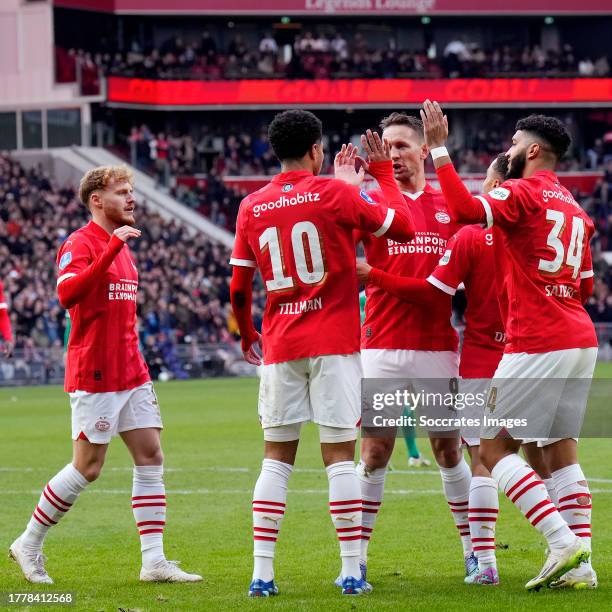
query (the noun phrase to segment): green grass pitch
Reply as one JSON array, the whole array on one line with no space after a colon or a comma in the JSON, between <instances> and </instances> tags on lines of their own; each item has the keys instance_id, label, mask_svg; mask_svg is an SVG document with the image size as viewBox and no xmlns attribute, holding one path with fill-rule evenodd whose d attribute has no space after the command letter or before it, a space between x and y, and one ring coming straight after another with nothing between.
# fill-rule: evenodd
<instances>
[{"instance_id":1,"label":"green grass pitch","mask_svg":"<svg viewBox=\"0 0 612 612\"><path fill-rule=\"evenodd\" d=\"M526 593L522 585L539 571L544 559L544 542L508 501L502 498L497 538L506 548L497 551L502 584L498 587L464 586L461 546L442 494L439 476L434 470L407 470L403 440L398 441L381 513L370 548L369 577L375 588L371 594L356 598L342 597L332 582L339 570L338 546L327 510L327 480L321 462L315 426L305 427L288 498L288 509L277 549L276 574L281 596L267 600L247 600L246 593L251 575L251 493L262 459L262 438L256 415L257 379L218 379L156 385L166 426L163 436L167 473L168 514L165 540L167 557L181 560L185 569L202 573L206 581L198 584L139 584L139 542L130 507L131 475L130 460L120 440L113 441L102 477L83 494L65 520L51 531L46 541L47 567L56 584L40 588L25 582L15 564L0 557L0 592L70 591L76 594L75 610L262 610L396 610L592 610L609 609L612 598L612 446L609 439L586 439L581 442L581 460L594 492L594 560L601 586L595 591ZM71 459L69 404L60 387L0 389L0 545L4 551L23 529L45 482ZM612 367L600 365L597 375L612 377ZM419 440L420 447L430 457L427 440Z\"/></svg>"}]
</instances>

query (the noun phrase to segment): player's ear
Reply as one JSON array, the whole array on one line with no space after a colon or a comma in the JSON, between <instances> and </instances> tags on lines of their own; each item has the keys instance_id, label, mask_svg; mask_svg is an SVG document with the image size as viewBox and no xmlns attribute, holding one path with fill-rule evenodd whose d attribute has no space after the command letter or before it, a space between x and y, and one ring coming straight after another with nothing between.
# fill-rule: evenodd
<instances>
[{"instance_id":1,"label":"player's ear","mask_svg":"<svg viewBox=\"0 0 612 612\"><path fill-rule=\"evenodd\" d=\"M426 143L421 144L420 159L425 160L426 160L429 155L430 151L429 148Z\"/></svg>"},{"instance_id":2,"label":"player's ear","mask_svg":"<svg viewBox=\"0 0 612 612\"><path fill-rule=\"evenodd\" d=\"M95 191L90 194L89 200L87 204L88 209L92 212L94 208L102 208L102 203L101 198L99 192Z\"/></svg>"},{"instance_id":3,"label":"player's ear","mask_svg":"<svg viewBox=\"0 0 612 612\"><path fill-rule=\"evenodd\" d=\"M532 142L527 149L527 159L535 159L540 153L542 149L541 148L540 144L536 142Z\"/></svg>"}]
</instances>

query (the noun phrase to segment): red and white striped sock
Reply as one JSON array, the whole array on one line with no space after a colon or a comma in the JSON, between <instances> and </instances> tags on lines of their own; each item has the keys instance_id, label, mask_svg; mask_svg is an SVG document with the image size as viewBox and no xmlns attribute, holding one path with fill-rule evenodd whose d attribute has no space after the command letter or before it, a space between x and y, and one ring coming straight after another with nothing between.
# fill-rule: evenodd
<instances>
[{"instance_id":1,"label":"red and white striped sock","mask_svg":"<svg viewBox=\"0 0 612 612\"><path fill-rule=\"evenodd\" d=\"M258 579L268 582L274 579L274 571L273 564L276 543L285 512L288 482L293 466L282 462L264 458L260 475L255 486L253 497L253 527L254 549L254 563L253 580Z\"/></svg>"},{"instance_id":2,"label":"red and white striped sock","mask_svg":"<svg viewBox=\"0 0 612 612\"><path fill-rule=\"evenodd\" d=\"M387 469L386 467L372 470L367 470L364 462L360 460L355 469L360 486L360 496L362 500L362 529L360 551L360 556L362 560L367 561L368 547L375 523L383 498L385 480Z\"/></svg>"},{"instance_id":3,"label":"red and white striped sock","mask_svg":"<svg viewBox=\"0 0 612 612\"><path fill-rule=\"evenodd\" d=\"M60 520L72 506L79 495L89 483L85 477L70 463L66 466L51 479L44 488L38 503L28 524L22 536L22 545L34 552L39 552L42 548L43 542L48 530Z\"/></svg>"},{"instance_id":4,"label":"red and white striped sock","mask_svg":"<svg viewBox=\"0 0 612 612\"><path fill-rule=\"evenodd\" d=\"M551 477L544 479L542 479L543 481L549 496L552 502L558 507L558 499L554 483L554 479Z\"/></svg>"},{"instance_id":5,"label":"red and white striped sock","mask_svg":"<svg viewBox=\"0 0 612 612\"><path fill-rule=\"evenodd\" d=\"M497 486L492 478L475 476L471 478L469 501L469 525L473 549L478 561L479 569L485 569L489 567L496 567L495 544L495 531L499 508L499 500Z\"/></svg>"},{"instance_id":6,"label":"red and white striped sock","mask_svg":"<svg viewBox=\"0 0 612 612\"><path fill-rule=\"evenodd\" d=\"M157 466L134 466L133 475L132 504L133 513L140 536L142 557L142 564L145 569L151 569L165 560L163 545L163 534L166 521L166 501L165 488L163 480L163 465Z\"/></svg>"},{"instance_id":7,"label":"red and white striped sock","mask_svg":"<svg viewBox=\"0 0 612 612\"><path fill-rule=\"evenodd\" d=\"M459 463L455 466L451 468L442 467L438 465L446 498L462 542L464 556L468 555L472 550L472 545L468 517L469 494L470 490L471 471L463 456Z\"/></svg>"},{"instance_id":8,"label":"red and white striped sock","mask_svg":"<svg viewBox=\"0 0 612 612\"><path fill-rule=\"evenodd\" d=\"M492 475L501 491L506 495L531 523L546 539L551 550L567 547L575 541L575 537L549 497L545 486L535 471L516 454L510 454L498 462L492 470Z\"/></svg>"},{"instance_id":9,"label":"red and white striped sock","mask_svg":"<svg viewBox=\"0 0 612 612\"><path fill-rule=\"evenodd\" d=\"M329 465L326 469L329 482L329 505L331 517L337 532L342 562L342 578L351 577L360 578L361 575L359 565L361 546L362 516L362 505L360 484L352 461L344 461Z\"/></svg>"},{"instance_id":10,"label":"red and white striped sock","mask_svg":"<svg viewBox=\"0 0 612 612\"><path fill-rule=\"evenodd\" d=\"M561 515L575 535L581 538L587 550L591 551L591 525L592 499L588 485L580 484L587 481L579 464L573 464L556 471L552 474L559 500L558 509Z\"/></svg>"}]
</instances>

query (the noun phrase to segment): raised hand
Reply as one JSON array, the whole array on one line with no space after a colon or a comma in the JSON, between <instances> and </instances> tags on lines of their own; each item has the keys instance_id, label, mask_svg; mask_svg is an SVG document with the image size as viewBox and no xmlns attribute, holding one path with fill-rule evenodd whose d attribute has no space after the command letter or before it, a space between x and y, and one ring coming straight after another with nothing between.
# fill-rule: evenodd
<instances>
[{"instance_id":1,"label":"raised hand","mask_svg":"<svg viewBox=\"0 0 612 612\"><path fill-rule=\"evenodd\" d=\"M335 178L352 185L360 186L364 179L367 165L362 159L357 156L357 147L349 143L350 144L343 144L340 150L336 155L334 159L334 170ZM356 164L358 160L360 164L358 171L356 169Z\"/></svg>"},{"instance_id":2,"label":"raised hand","mask_svg":"<svg viewBox=\"0 0 612 612\"><path fill-rule=\"evenodd\" d=\"M367 161L368 163L385 161L391 161L391 150L389 142L386 140L383 141L378 133L368 129L361 137L361 143L368 157ZM364 163L366 162L360 158L359 159Z\"/></svg>"},{"instance_id":3,"label":"raised hand","mask_svg":"<svg viewBox=\"0 0 612 612\"><path fill-rule=\"evenodd\" d=\"M423 103L423 107L420 112L421 118L423 122L425 139L427 146L431 149L445 145L449 133L447 116L443 112L440 106L436 101L432 102L428 99Z\"/></svg>"},{"instance_id":4,"label":"raised hand","mask_svg":"<svg viewBox=\"0 0 612 612\"><path fill-rule=\"evenodd\" d=\"M372 267L368 264L364 262L357 262L356 267L357 277L360 283L365 285L368 281L368 277Z\"/></svg>"},{"instance_id":5,"label":"raised hand","mask_svg":"<svg viewBox=\"0 0 612 612\"><path fill-rule=\"evenodd\" d=\"M124 242L126 242L131 238L137 238L141 236L141 231L131 226L125 225L118 228L112 234L117 237Z\"/></svg>"}]
</instances>

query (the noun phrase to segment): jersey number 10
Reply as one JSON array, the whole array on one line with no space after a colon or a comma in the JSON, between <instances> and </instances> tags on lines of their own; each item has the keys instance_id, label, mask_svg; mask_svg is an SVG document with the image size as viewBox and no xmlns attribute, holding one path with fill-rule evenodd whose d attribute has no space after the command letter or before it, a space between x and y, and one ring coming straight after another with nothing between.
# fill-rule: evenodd
<instances>
[{"instance_id":1,"label":"jersey number 10","mask_svg":"<svg viewBox=\"0 0 612 612\"><path fill-rule=\"evenodd\" d=\"M326 274L326 269L322 246L318 230L312 222L303 221L295 224L291 232L291 240L297 275L300 281L307 285L316 285L324 281ZM295 281L291 276L287 276L284 263L283 247L278 227L269 227L259 236L259 245L262 253L269 249L272 267L273 276L271 280L266 281L266 289L270 292L290 289L295 286Z\"/></svg>"},{"instance_id":2,"label":"jersey number 10","mask_svg":"<svg viewBox=\"0 0 612 612\"><path fill-rule=\"evenodd\" d=\"M582 264L584 233L584 220L580 217L576 216L572 216L571 236L567 253L565 251L564 244L560 238L566 227L566 218L564 213L560 211L552 209L546 209L546 220L554 223L547 239L547 246L553 249L556 255L553 260L539 259L538 270L551 274L556 274L561 268L565 259L565 264L573 269L572 279L577 279Z\"/></svg>"}]
</instances>

